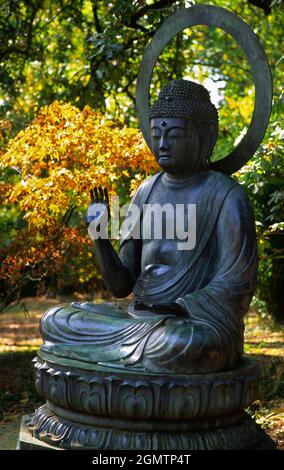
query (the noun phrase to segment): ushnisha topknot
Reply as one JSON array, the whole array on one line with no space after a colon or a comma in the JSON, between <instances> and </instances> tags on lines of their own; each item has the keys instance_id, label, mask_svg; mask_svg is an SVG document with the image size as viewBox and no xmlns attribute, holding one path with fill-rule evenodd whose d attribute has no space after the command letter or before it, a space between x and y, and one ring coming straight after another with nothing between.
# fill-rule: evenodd
<instances>
[{"instance_id":1,"label":"ushnisha topknot","mask_svg":"<svg viewBox=\"0 0 284 470\"><path fill-rule=\"evenodd\" d=\"M195 122L200 131L201 135L205 137L207 130L208 121L215 121L218 125L218 113L216 108L211 102L209 92L201 85L194 82L182 79L177 79L172 81L162 88L157 101L153 105L149 113L149 119L158 118L180 118L189 119Z\"/></svg>"}]
</instances>

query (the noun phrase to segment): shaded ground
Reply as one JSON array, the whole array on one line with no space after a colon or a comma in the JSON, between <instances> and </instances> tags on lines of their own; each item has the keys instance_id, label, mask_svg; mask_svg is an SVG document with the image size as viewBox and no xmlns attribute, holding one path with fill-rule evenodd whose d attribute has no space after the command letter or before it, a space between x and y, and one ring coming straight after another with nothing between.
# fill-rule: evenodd
<instances>
[{"instance_id":1,"label":"shaded ground","mask_svg":"<svg viewBox=\"0 0 284 470\"><path fill-rule=\"evenodd\" d=\"M254 312L249 312L245 322L245 352L252 357L258 362L261 371L260 382L259 399L251 405L248 411L277 444L279 448L284 449L284 326L268 318L262 318Z\"/></svg>"},{"instance_id":2,"label":"shaded ground","mask_svg":"<svg viewBox=\"0 0 284 470\"><path fill-rule=\"evenodd\" d=\"M41 342L39 331L39 320L42 314L46 309L67 299L46 299L32 298L25 301L28 313L23 306L12 307L7 313L0 315L0 329L1 333L0 348L0 449L10 449L15 448L16 435L18 431L20 418L23 414L30 413L43 402L34 389L32 360ZM284 361L283 357L284 345L284 327L266 318L262 319L254 312L250 312L246 319L245 352L256 359L261 369L261 378L259 399L251 405L248 411L256 420L277 443L279 447L284 449Z\"/></svg>"},{"instance_id":3,"label":"shaded ground","mask_svg":"<svg viewBox=\"0 0 284 470\"><path fill-rule=\"evenodd\" d=\"M4 423L0 424L0 450L15 450L17 445L17 441L19 436L20 422L20 418L12 422Z\"/></svg>"},{"instance_id":4,"label":"shaded ground","mask_svg":"<svg viewBox=\"0 0 284 470\"><path fill-rule=\"evenodd\" d=\"M25 303L28 313L24 311L23 305L19 305L8 310L7 313L0 315L0 329L1 333L0 346L0 423L5 423L19 420L20 415L33 411L38 405L42 403L41 398L35 390L33 382L34 380L32 361L41 342L39 331L39 320L46 309L55 304L58 304L58 300L27 299ZM1 438L1 427L0 429L0 440Z\"/></svg>"}]
</instances>

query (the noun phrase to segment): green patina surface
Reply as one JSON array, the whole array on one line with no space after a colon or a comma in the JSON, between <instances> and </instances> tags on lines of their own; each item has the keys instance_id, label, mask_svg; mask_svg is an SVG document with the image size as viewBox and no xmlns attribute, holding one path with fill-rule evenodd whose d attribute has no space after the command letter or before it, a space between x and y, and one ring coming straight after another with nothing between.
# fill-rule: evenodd
<instances>
[{"instance_id":1,"label":"green patina surface","mask_svg":"<svg viewBox=\"0 0 284 470\"><path fill-rule=\"evenodd\" d=\"M0 404L0 449L15 449L20 423L21 416L31 412L42 403L41 397L36 394L33 383L33 367L31 362L41 342L38 327L38 323L42 314L48 307L60 303L62 299L26 299L26 305L30 314L24 313L23 307L14 307L7 313L0 316L1 341L0 346L0 373L1 381ZM246 318L245 352L257 361L261 369L260 398L250 406L249 412L256 420L277 443L280 448L284 448L284 362L283 357L284 335L284 327L273 322L268 318L262 318L254 312L250 312Z\"/></svg>"}]
</instances>

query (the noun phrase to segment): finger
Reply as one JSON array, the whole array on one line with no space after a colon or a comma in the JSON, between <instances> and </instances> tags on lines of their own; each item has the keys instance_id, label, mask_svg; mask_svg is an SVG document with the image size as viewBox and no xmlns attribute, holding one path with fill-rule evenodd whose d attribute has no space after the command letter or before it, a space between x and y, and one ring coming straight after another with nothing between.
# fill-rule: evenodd
<instances>
[{"instance_id":1,"label":"finger","mask_svg":"<svg viewBox=\"0 0 284 470\"><path fill-rule=\"evenodd\" d=\"M104 193L102 188L100 185L99 189L100 201L103 202L104 202Z\"/></svg>"},{"instance_id":2,"label":"finger","mask_svg":"<svg viewBox=\"0 0 284 470\"><path fill-rule=\"evenodd\" d=\"M95 201L93 202L98 202L99 200L99 194L97 186L96 188L95 186L93 190L94 192Z\"/></svg>"},{"instance_id":3,"label":"finger","mask_svg":"<svg viewBox=\"0 0 284 470\"><path fill-rule=\"evenodd\" d=\"M111 214L110 211L109 197L107 188L105 186L104 191L104 198L107 208L108 214L109 219Z\"/></svg>"},{"instance_id":4,"label":"finger","mask_svg":"<svg viewBox=\"0 0 284 470\"><path fill-rule=\"evenodd\" d=\"M107 188L105 186L104 191L104 199L107 204L108 206L109 204L109 197Z\"/></svg>"},{"instance_id":5,"label":"finger","mask_svg":"<svg viewBox=\"0 0 284 470\"><path fill-rule=\"evenodd\" d=\"M91 203L93 204L95 201L94 197L94 193L92 189L90 191L90 195Z\"/></svg>"}]
</instances>

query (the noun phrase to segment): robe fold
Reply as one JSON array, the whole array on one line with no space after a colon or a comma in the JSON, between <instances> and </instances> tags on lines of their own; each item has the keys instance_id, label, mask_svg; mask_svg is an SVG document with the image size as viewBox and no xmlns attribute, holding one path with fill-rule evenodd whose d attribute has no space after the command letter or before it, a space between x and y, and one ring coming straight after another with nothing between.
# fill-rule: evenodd
<instances>
[{"instance_id":1,"label":"robe fold","mask_svg":"<svg viewBox=\"0 0 284 470\"><path fill-rule=\"evenodd\" d=\"M183 309L183 316L168 312L158 314L145 310L137 310L135 301L131 302L126 312L121 309L93 303L75 303L70 306L61 306L50 309L42 319L41 328L44 344L41 349L57 355L117 367L133 368L158 373L205 373L231 369L237 365L243 353L243 317L248 309L256 285L257 265L257 253L254 220L250 203L242 187L230 177L210 170L193 176L182 190L185 204L196 204L196 244L193 249L184 251L176 264L160 275L150 276L142 267L143 240L134 238L137 227L143 228L143 204L155 201L155 190L162 182L161 173L145 181L137 191L132 201L140 210L135 220L127 215L122 230L122 238L120 246L120 258L136 280L133 291L136 301L151 305L166 302L175 302Z\"/></svg>"}]
</instances>

